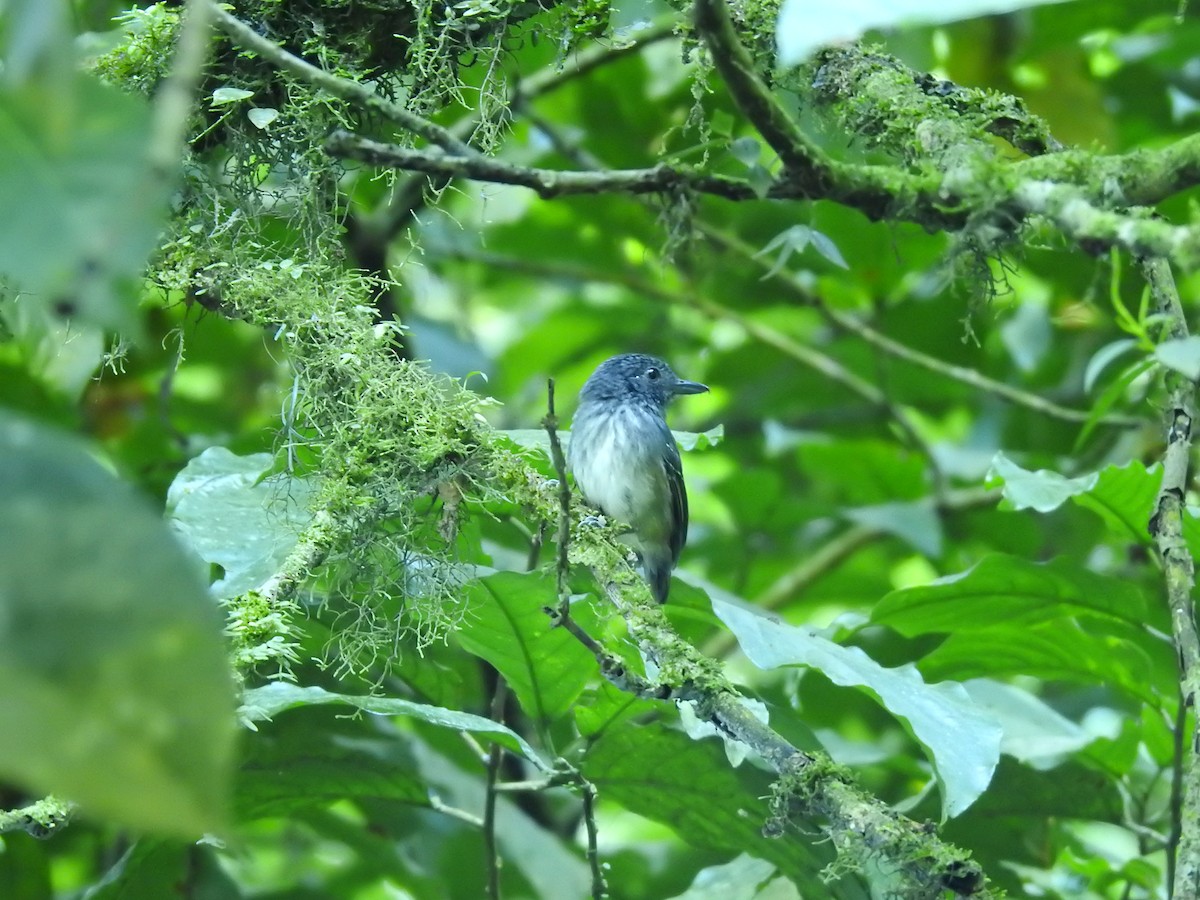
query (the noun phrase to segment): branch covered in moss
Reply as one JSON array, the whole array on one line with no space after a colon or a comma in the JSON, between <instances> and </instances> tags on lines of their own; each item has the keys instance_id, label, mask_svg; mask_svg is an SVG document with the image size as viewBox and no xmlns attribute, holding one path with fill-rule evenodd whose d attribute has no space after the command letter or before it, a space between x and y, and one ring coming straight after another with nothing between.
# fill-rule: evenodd
<instances>
[{"instance_id":1,"label":"branch covered in moss","mask_svg":"<svg viewBox=\"0 0 1200 900\"><path fill-rule=\"evenodd\" d=\"M212 0L200 0L208 9L218 27L237 45L260 55L284 71L341 99L358 104L362 108L376 113L451 153L469 157L479 153L444 128L379 95L367 85L331 74L288 52L277 44L260 35L251 27L223 9Z\"/></svg>"},{"instance_id":2,"label":"branch covered in moss","mask_svg":"<svg viewBox=\"0 0 1200 900\"><path fill-rule=\"evenodd\" d=\"M37 838L48 838L69 824L77 808L74 804L52 796L48 796L24 807L8 810L0 810L0 834L23 831Z\"/></svg>"},{"instance_id":3,"label":"branch covered in moss","mask_svg":"<svg viewBox=\"0 0 1200 900\"><path fill-rule=\"evenodd\" d=\"M1195 427L1195 384L1179 372L1167 371L1166 448L1163 459L1163 476L1149 530L1162 561L1174 641L1180 668L1182 706L1194 709L1200 692L1200 635L1197 631L1192 594L1194 583L1194 562L1183 535L1189 459ZM1174 854L1173 897L1179 900L1196 900L1200 895L1200 775L1200 725L1193 714L1190 739L1180 742L1183 757L1176 790L1181 804ZM1162 259L1144 259L1141 264L1158 311L1166 324L1164 338L1178 340L1188 337L1188 328L1169 266ZM1179 727L1188 727L1184 716Z\"/></svg>"}]
</instances>

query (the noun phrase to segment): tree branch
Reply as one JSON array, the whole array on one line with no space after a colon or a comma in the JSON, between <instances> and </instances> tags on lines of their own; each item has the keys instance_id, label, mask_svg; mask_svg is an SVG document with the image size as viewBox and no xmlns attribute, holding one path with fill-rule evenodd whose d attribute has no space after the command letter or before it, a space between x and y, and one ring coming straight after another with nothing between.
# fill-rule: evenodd
<instances>
[{"instance_id":1,"label":"tree branch","mask_svg":"<svg viewBox=\"0 0 1200 900\"><path fill-rule=\"evenodd\" d=\"M880 332L861 319L831 307L800 279L785 268L773 273L773 277L784 284L805 303L818 311L830 324L847 333L854 335L888 355L1051 418L1069 422L1082 423L1090 421L1092 411L1065 407L1043 397L988 377L977 370L949 363L908 346ZM740 240L715 227L700 222L699 227L704 235L718 244L735 252L769 272L775 268L771 261ZM1127 428L1145 425L1145 419L1133 416L1109 415L1098 419L1099 424Z\"/></svg>"},{"instance_id":2,"label":"tree branch","mask_svg":"<svg viewBox=\"0 0 1200 900\"><path fill-rule=\"evenodd\" d=\"M0 834L23 831L37 838L48 838L69 824L75 813L77 807L72 803L61 800L53 796L48 796L27 806L10 810L0 810Z\"/></svg>"},{"instance_id":3,"label":"tree branch","mask_svg":"<svg viewBox=\"0 0 1200 900\"><path fill-rule=\"evenodd\" d=\"M366 85L331 74L290 53L275 43L259 35L254 29L223 9L213 0L199 0L205 5L216 24L234 43L246 50L253 51L288 73L343 100L354 103L395 123L450 153L466 157L480 156L479 152L444 128L379 95Z\"/></svg>"},{"instance_id":4,"label":"tree branch","mask_svg":"<svg viewBox=\"0 0 1200 900\"><path fill-rule=\"evenodd\" d=\"M544 199L570 195L612 193L643 194L668 192L687 189L733 200L757 199L759 195L747 182L720 175L710 175L687 168L660 164L650 168L625 170L579 171L559 170L522 166L477 154L469 156L445 154L378 142L338 130L325 143L325 150L335 157L360 161L368 164L424 173L444 179L459 178L525 187L533 190ZM794 197L791 186L783 182L776 182L766 196L776 198Z\"/></svg>"},{"instance_id":5,"label":"tree branch","mask_svg":"<svg viewBox=\"0 0 1200 900\"><path fill-rule=\"evenodd\" d=\"M1180 668L1181 704L1192 709L1190 740L1183 742L1178 843L1175 849L1173 900L1196 900L1200 895L1200 730L1195 713L1196 699L1200 692L1200 643L1191 594L1194 584L1194 562L1183 536L1189 458L1195 419L1195 384L1178 372L1167 370L1164 378L1168 393L1166 448L1163 459L1163 477L1149 529L1162 561L1173 635ZM1189 332L1169 266L1163 259L1149 258L1140 261L1159 314L1166 321L1165 338L1182 340Z\"/></svg>"}]
</instances>

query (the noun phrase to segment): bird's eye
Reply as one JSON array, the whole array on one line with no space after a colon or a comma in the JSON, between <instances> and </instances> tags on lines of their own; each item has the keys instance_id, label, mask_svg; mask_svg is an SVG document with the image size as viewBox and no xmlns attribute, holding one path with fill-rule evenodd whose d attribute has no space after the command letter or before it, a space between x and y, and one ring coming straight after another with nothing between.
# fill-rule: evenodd
<instances>
[{"instance_id":1,"label":"bird's eye","mask_svg":"<svg viewBox=\"0 0 1200 900\"><path fill-rule=\"evenodd\" d=\"M653 381L657 381L660 377L660 370L654 367L650 367L646 372L646 376L649 380Z\"/></svg>"}]
</instances>

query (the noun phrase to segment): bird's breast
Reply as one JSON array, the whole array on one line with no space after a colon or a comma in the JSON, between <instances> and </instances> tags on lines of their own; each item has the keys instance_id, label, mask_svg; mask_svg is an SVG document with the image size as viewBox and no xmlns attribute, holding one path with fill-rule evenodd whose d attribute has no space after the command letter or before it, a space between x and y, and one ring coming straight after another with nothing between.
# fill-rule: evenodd
<instances>
[{"instance_id":1,"label":"bird's breast","mask_svg":"<svg viewBox=\"0 0 1200 900\"><path fill-rule=\"evenodd\" d=\"M587 500L607 515L629 524L644 538L666 526L665 513L669 490L663 463L663 433L666 427L648 412L625 406L603 411L591 409L585 404L575 416L569 450L571 468L578 486Z\"/></svg>"}]
</instances>

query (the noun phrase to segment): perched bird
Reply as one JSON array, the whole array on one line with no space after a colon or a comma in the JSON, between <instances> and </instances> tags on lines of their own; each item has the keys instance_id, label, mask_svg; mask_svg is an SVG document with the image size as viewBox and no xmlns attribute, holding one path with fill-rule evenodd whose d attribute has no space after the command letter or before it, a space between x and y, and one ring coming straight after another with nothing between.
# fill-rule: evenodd
<instances>
[{"instance_id":1,"label":"perched bird","mask_svg":"<svg viewBox=\"0 0 1200 900\"><path fill-rule=\"evenodd\" d=\"M579 406L573 420L569 452L571 470L584 497L608 516L632 526L647 581L657 602L666 603L670 579L687 537L688 505L679 452L665 418L666 408L675 395L708 392L707 385L680 379L664 361L648 355L628 354L612 357L599 366L582 388Z\"/></svg>"}]
</instances>

